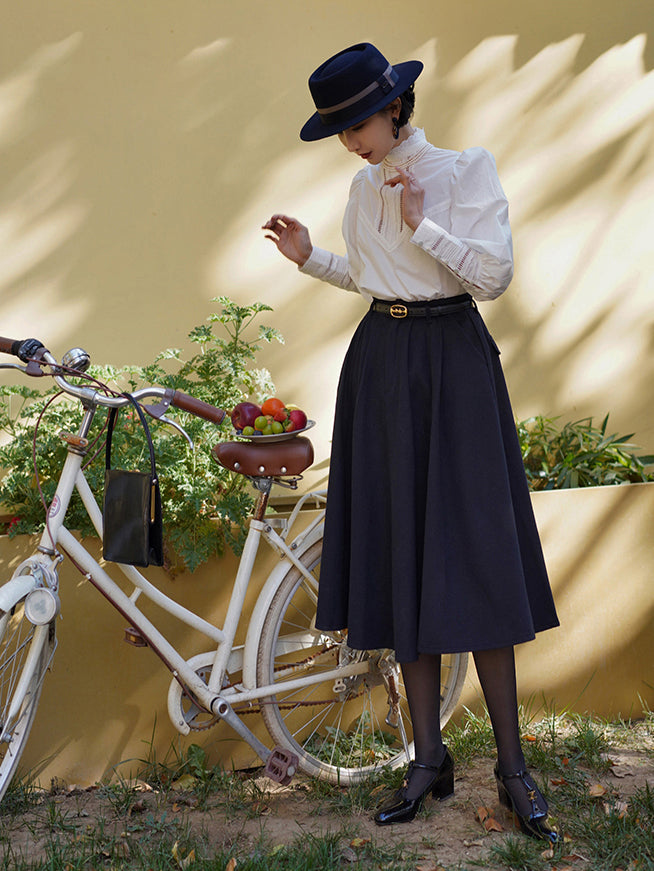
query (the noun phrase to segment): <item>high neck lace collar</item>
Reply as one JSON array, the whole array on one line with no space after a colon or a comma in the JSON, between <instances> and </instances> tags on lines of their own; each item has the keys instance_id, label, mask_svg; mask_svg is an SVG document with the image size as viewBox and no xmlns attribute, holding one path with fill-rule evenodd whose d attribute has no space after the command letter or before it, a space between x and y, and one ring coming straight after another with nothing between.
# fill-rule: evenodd
<instances>
[{"instance_id":1,"label":"high neck lace collar","mask_svg":"<svg viewBox=\"0 0 654 871\"><path fill-rule=\"evenodd\" d=\"M392 149L382 162L383 166L398 166L411 163L419 156L427 144L424 130L420 128L415 128L413 132L408 138Z\"/></svg>"}]
</instances>

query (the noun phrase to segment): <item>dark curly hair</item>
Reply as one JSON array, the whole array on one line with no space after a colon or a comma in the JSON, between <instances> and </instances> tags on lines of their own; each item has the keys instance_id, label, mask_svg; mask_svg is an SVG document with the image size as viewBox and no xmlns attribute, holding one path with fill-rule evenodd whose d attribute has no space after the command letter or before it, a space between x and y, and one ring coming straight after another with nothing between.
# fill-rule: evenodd
<instances>
[{"instance_id":1,"label":"dark curly hair","mask_svg":"<svg viewBox=\"0 0 654 871\"><path fill-rule=\"evenodd\" d=\"M401 107L398 117L398 124L400 128L406 125L409 121L413 114L415 106L415 101L414 84L411 84L406 91L405 91L400 95Z\"/></svg>"}]
</instances>

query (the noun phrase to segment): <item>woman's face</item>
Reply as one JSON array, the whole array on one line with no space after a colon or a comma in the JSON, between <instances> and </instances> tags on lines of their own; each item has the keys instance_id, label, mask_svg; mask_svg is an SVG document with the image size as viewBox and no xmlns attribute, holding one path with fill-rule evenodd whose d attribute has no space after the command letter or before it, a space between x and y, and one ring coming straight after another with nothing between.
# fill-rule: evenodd
<instances>
[{"instance_id":1,"label":"woman's face","mask_svg":"<svg viewBox=\"0 0 654 871\"><path fill-rule=\"evenodd\" d=\"M365 160L374 165L379 164L403 137L394 140L393 133L392 111L386 108L354 126L347 129L337 135L340 141L349 151L355 153ZM401 135L404 128L400 130Z\"/></svg>"}]
</instances>

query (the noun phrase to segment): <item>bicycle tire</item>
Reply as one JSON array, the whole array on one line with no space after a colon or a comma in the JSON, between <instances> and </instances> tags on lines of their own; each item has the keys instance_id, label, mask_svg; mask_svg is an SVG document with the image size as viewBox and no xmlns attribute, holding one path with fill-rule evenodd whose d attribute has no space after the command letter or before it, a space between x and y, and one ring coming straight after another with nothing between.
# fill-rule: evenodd
<instances>
[{"instance_id":1,"label":"bicycle tire","mask_svg":"<svg viewBox=\"0 0 654 871\"><path fill-rule=\"evenodd\" d=\"M55 622L42 626L35 626L26 617L24 611L25 597L0 618L0 802L9 787L27 742L40 697L44 676L52 658L55 644Z\"/></svg>"},{"instance_id":2,"label":"bicycle tire","mask_svg":"<svg viewBox=\"0 0 654 871\"><path fill-rule=\"evenodd\" d=\"M346 632L324 632L315 629L316 594L297 567L291 567L281 581L264 620L257 654L257 681L259 686L274 683L290 675L311 677L338 664L346 664L358 655L368 660L370 673L345 679L344 688L336 692L334 680L307 685L295 690L282 690L262 702L262 716L273 740L297 754L300 769L308 775L344 785L356 783L384 767L396 768L408 762L400 730L390 728L384 720L389 709L387 685L375 664L380 651L357 652L346 646ZM468 657L466 653L442 656L441 725L445 725L455 708L465 679ZM399 667L395 666L394 672L400 697L399 712L412 756L410 718ZM299 558L318 584L322 543L320 539Z\"/></svg>"}]
</instances>

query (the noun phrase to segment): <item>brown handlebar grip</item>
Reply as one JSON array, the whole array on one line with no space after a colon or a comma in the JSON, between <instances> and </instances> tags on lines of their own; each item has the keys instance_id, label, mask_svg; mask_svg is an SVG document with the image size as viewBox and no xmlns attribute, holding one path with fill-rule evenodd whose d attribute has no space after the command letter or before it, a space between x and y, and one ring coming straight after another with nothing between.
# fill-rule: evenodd
<instances>
[{"instance_id":1,"label":"brown handlebar grip","mask_svg":"<svg viewBox=\"0 0 654 871\"><path fill-rule=\"evenodd\" d=\"M16 340L3 337L0 337L0 352L10 354L14 353L13 348L16 343Z\"/></svg>"},{"instance_id":2,"label":"brown handlebar grip","mask_svg":"<svg viewBox=\"0 0 654 871\"><path fill-rule=\"evenodd\" d=\"M218 424L222 422L226 415L225 411L193 397L180 391L175 391L172 398L171 403L173 406L181 409L201 418L205 419Z\"/></svg>"}]
</instances>

